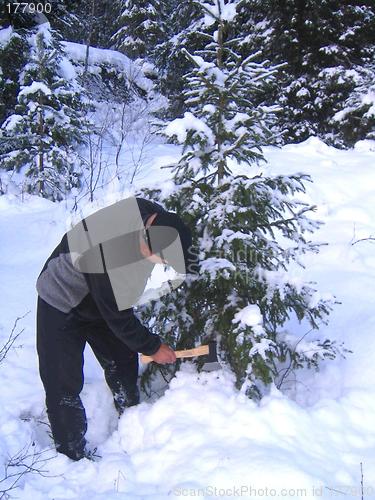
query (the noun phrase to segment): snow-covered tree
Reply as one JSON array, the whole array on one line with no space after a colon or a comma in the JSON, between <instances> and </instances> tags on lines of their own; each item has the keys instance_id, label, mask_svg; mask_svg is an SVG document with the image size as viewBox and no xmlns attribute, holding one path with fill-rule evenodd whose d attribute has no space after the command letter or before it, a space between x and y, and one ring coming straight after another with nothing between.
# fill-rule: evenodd
<instances>
[{"instance_id":1,"label":"snow-covered tree","mask_svg":"<svg viewBox=\"0 0 375 500\"><path fill-rule=\"evenodd\" d=\"M26 60L28 47L24 33L17 33L10 25L6 28L0 29L0 93L1 97L0 102L0 125L11 114L13 114L17 101L17 96L19 89L18 76Z\"/></svg>"},{"instance_id":2,"label":"snow-covered tree","mask_svg":"<svg viewBox=\"0 0 375 500\"><path fill-rule=\"evenodd\" d=\"M308 213L315 209L297 198L308 178L300 174L289 176L267 176L258 172L258 163L264 160L261 148L272 140L269 127L275 109L255 105L258 93L277 70L258 59L257 53L242 57L237 54L238 39L229 37L239 1L210 0L200 3L203 15L201 29L206 30L209 41L205 50L196 55L183 51L196 67L187 77L185 95L188 112L165 127L164 134L183 145L183 154L174 168L175 191L165 199L160 192L152 192L153 197L158 196L170 210L177 211L193 230L199 262L199 273L189 277L181 287L145 309L142 314L153 317L153 328L176 347L183 348L212 339L217 340L221 357L236 374L238 387L251 397L260 397L271 382L282 383L285 364L295 367L317 363L320 357L335 356L335 346L329 342L311 341L309 353L294 350L296 339L282 330L291 314L317 328L329 312L330 300L320 300L311 284L294 282L288 274L289 265L299 261L303 253L319 250L307 237L320 224L308 218Z\"/></svg>"},{"instance_id":3,"label":"snow-covered tree","mask_svg":"<svg viewBox=\"0 0 375 500\"><path fill-rule=\"evenodd\" d=\"M202 9L206 13L199 28L206 38L206 47L202 50L196 50L194 54L182 47L180 56L189 60L194 69L186 75L184 96L185 104L189 110L184 116L166 127L165 134L170 137L175 136L179 142L184 144L186 152L179 164L180 176L192 175L196 172L204 173L209 177L213 176L213 165L217 166L216 173L219 184L227 172L228 158L234 158L240 162L252 163L262 159L261 146L269 143L275 139L270 130L275 119L276 106L257 105L258 95L269 82L273 79L277 69L259 60L259 53L253 53L243 58L236 53L238 38L228 38L230 27L236 12L234 1L229 3L219 2L211 7L217 9L212 17L207 12L208 7L202 2Z\"/></svg>"},{"instance_id":4,"label":"snow-covered tree","mask_svg":"<svg viewBox=\"0 0 375 500\"><path fill-rule=\"evenodd\" d=\"M274 103L276 98L281 107L280 122L283 128L287 130L286 140L301 141L312 135L317 135L330 143L340 146L351 145L354 141L340 131L338 123L332 118L340 112L359 86L358 78L362 68L367 67L369 58L374 50L375 28L375 2L354 0L343 2L336 0L270 0L260 3L255 0L247 0L242 3L243 19L242 32L254 32L254 24L247 23L245 15L253 11L265 16L263 24L264 28L260 47L264 55L274 63L287 63L279 78L278 92L271 94L270 98ZM360 138L361 125L354 119L351 125L359 131L355 138ZM364 134L367 126L364 118L363 129ZM261 29L262 21L256 26Z\"/></svg>"},{"instance_id":5,"label":"snow-covered tree","mask_svg":"<svg viewBox=\"0 0 375 500\"><path fill-rule=\"evenodd\" d=\"M64 40L86 44L89 42L91 46L103 48L111 48L111 38L115 31L115 27L120 13L119 8L119 2L116 0L89 0L85 1L77 0L49 0L51 7L50 12L46 16L53 29L59 32Z\"/></svg>"},{"instance_id":6,"label":"snow-covered tree","mask_svg":"<svg viewBox=\"0 0 375 500\"><path fill-rule=\"evenodd\" d=\"M85 107L82 90L76 82L69 82L64 76L64 58L62 46L57 40L47 22L35 29L27 38L29 49L27 61L19 76L20 89L17 96L17 103L14 113L7 117L1 127L1 169L21 171L25 174L25 190L55 200L62 199L67 191L79 184L79 159L76 146L83 142L87 123L85 117Z\"/></svg>"},{"instance_id":7,"label":"snow-covered tree","mask_svg":"<svg viewBox=\"0 0 375 500\"><path fill-rule=\"evenodd\" d=\"M161 21L162 6L162 2L158 0L118 0L120 5L121 13L118 22L117 30L112 38L116 49L122 52L130 58L136 58L149 59L153 52L156 44L160 41L162 35L163 29Z\"/></svg>"},{"instance_id":8,"label":"snow-covered tree","mask_svg":"<svg viewBox=\"0 0 375 500\"><path fill-rule=\"evenodd\" d=\"M188 47L191 52L194 52L205 47L207 40L205 34L200 31L200 11L199 4L193 0L187 0L183 2L176 0L163 0L163 8L162 12L163 26L163 37L160 42L155 48L154 55L154 61L159 73L159 88L162 94L166 96L169 100L169 104L168 108L164 110L164 117L170 119L175 118L181 114L186 109L182 93L184 88L184 83L183 78L193 67L191 60L183 56L181 52L182 49Z\"/></svg>"},{"instance_id":9,"label":"snow-covered tree","mask_svg":"<svg viewBox=\"0 0 375 500\"><path fill-rule=\"evenodd\" d=\"M355 86L346 100L343 104L342 109L335 114L331 121L335 132L336 140L345 145L352 146L359 140L364 139L375 140L375 45L374 50L373 62L363 67L352 68L352 76L355 83Z\"/></svg>"}]
</instances>

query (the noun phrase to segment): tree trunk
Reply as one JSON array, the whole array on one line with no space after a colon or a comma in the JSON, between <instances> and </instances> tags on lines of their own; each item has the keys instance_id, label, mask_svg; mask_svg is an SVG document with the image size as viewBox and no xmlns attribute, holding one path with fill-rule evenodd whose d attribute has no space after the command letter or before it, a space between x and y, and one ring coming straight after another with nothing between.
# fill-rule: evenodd
<instances>
[{"instance_id":1,"label":"tree trunk","mask_svg":"<svg viewBox=\"0 0 375 500\"><path fill-rule=\"evenodd\" d=\"M220 158L222 151L223 133L224 129L223 124L223 115L225 104L225 96L221 93L218 106L219 112L217 128L217 145L219 157L218 169L217 172L218 184L221 184L224 178L226 169L226 162L225 158ZM223 55L224 33L224 23L221 17L221 11L220 13L220 21L218 29L218 38L217 61L217 65L219 69L222 69L223 63ZM220 9L220 3L219 5L219 11Z\"/></svg>"},{"instance_id":2,"label":"tree trunk","mask_svg":"<svg viewBox=\"0 0 375 500\"><path fill-rule=\"evenodd\" d=\"M87 36L86 48L85 63L84 72L84 76L86 76L88 69L89 51L91 43L93 31L95 14L96 8L96 0L91 0L91 10L90 15L89 28Z\"/></svg>"},{"instance_id":3,"label":"tree trunk","mask_svg":"<svg viewBox=\"0 0 375 500\"><path fill-rule=\"evenodd\" d=\"M42 97L40 97L39 101L40 108L39 112L38 133L39 137L38 146L37 173L38 171L38 193L43 196L44 188L44 181L42 178L44 167L44 156L43 145L44 123L42 109Z\"/></svg>"}]
</instances>

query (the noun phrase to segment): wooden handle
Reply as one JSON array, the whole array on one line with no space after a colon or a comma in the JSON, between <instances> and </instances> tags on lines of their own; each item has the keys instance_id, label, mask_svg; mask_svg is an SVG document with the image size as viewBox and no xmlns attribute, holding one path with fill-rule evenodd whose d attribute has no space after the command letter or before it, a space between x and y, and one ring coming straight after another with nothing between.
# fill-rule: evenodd
<instances>
[{"instance_id":1,"label":"wooden handle","mask_svg":"<svg viewBox=\"0 0 375 500\"><path fill-rule=\"evenodd\" d=\"M176 358L188 358L197 356L206 355L209 353L209 346L207 345L202 345L192 349L181 350L175 351ZM151 356L147 356L142 354L141 357L141 362L145 364L152 362L153 360Z\"/></svg>"}]
</instances>

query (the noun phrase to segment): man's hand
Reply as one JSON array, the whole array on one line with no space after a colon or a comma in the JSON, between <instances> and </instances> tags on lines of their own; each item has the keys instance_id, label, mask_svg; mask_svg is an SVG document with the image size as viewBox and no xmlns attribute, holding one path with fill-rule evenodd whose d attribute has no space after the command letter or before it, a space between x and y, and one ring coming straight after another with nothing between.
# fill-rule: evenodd
<instances>
[{"instance_id":1,"label":"man's hand","mask_svg":"<svg viewBox=\"0 0 375 500\"><path fill-rule=\"evenodd\" d=\"M151 356L151 357L155 363L161 364L174 363L176 360L176 356L174 351L169 346L165 344L161 344L161 345L157 352Z\"/></svg>"}]
</instances>

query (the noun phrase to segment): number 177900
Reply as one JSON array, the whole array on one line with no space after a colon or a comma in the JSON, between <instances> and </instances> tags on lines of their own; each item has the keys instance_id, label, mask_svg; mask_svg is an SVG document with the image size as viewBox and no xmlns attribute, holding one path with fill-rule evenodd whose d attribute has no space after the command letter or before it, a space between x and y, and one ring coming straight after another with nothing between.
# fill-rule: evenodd
<instances>
[{"instance_id":1,"label":"number 177900","mask_svg":"<svg viewBox=\"0 0 375 500\"><path fill-rule=\"evenodd\" d=\"M41 3L39 2L37 3L17 2L7 3L6 6L9 13L31 13L29 14L38 13L47 13L47 14L51 12L51 3Z\"/></svg>"}]
</instances>

